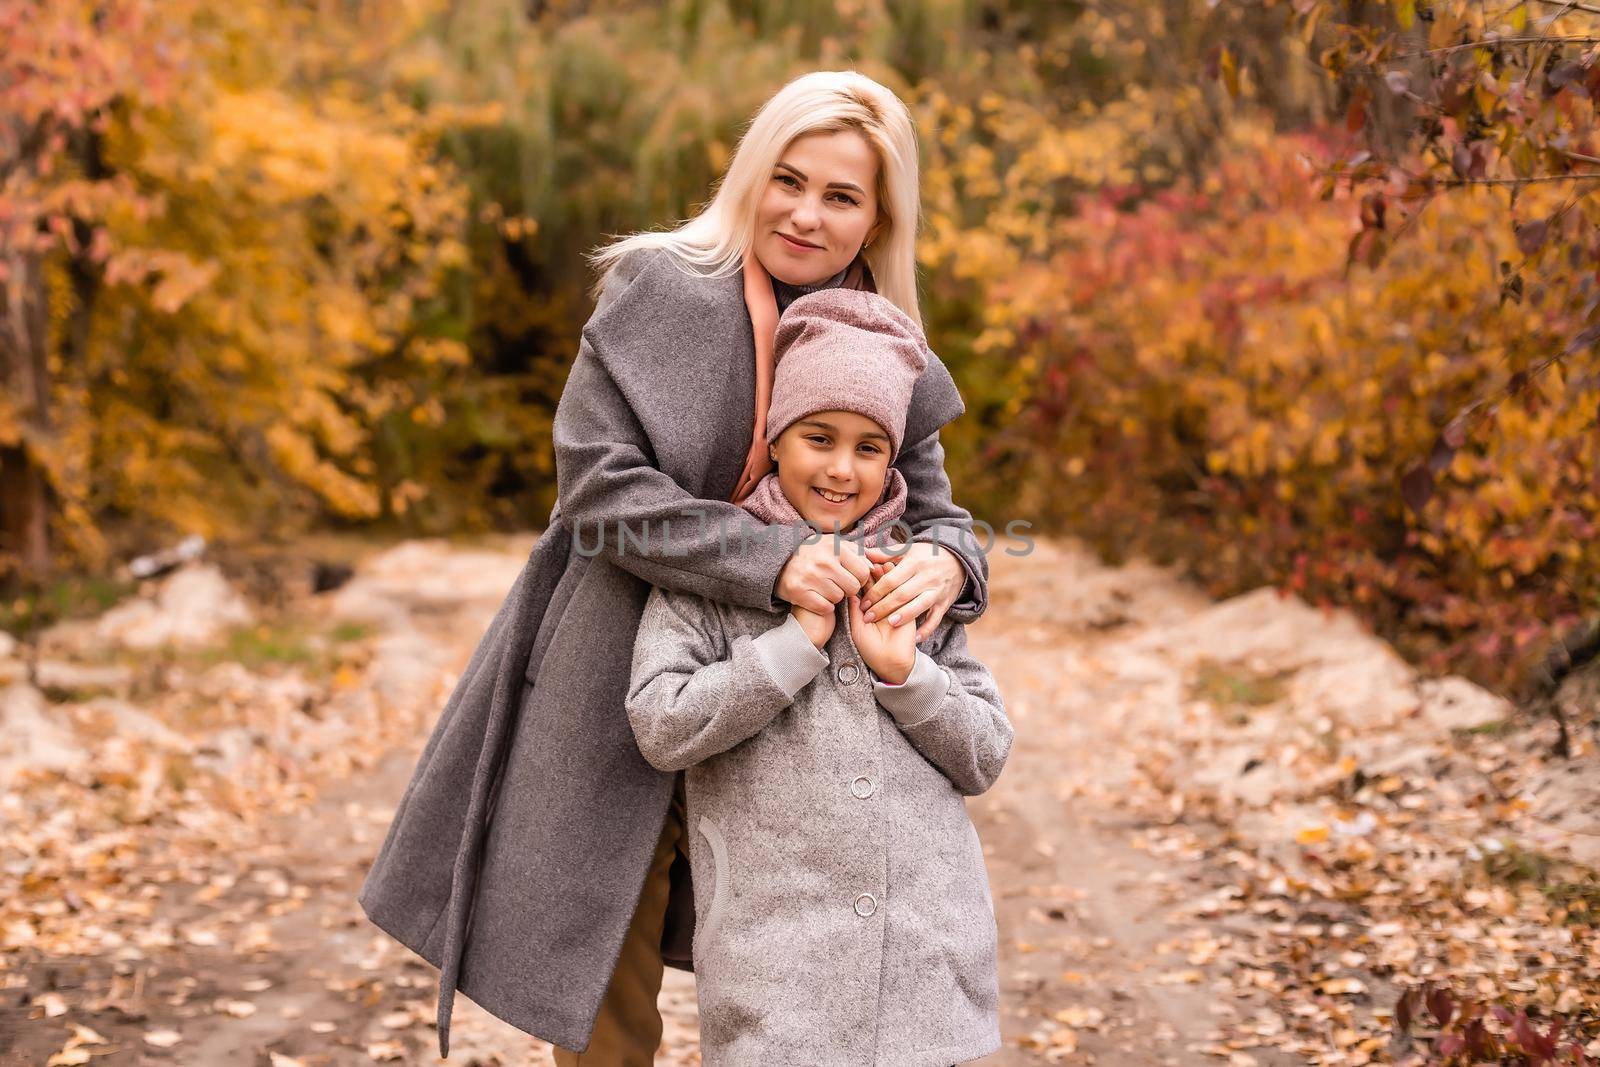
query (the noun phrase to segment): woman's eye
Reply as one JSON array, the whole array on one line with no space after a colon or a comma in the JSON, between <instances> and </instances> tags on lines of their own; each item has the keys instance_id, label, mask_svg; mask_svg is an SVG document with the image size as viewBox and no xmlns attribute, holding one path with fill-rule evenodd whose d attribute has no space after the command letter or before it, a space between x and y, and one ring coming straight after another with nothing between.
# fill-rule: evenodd
<instances>
[{"instance_id":1,"label":"woman's eye","mask_svg":"<svg viewBox=\"0 0 1600 1067\"><path fill-rule=\"evenodd\" d=\"M784 174L780 174L775 176L777 180L789 183L798 188L798 183L792 176Z\"/></svg>"},{"instance_id":2,"label":"woman's eye","mask_svg":"<svg viewBox=\"0 0 1600 1067\"><path fill-rule=\"evenodd\" d=\"M839 200L844 203L851 206L855 206L857 202L855 199L843 193L835 194Z\"/></svg>"}]
</instances>

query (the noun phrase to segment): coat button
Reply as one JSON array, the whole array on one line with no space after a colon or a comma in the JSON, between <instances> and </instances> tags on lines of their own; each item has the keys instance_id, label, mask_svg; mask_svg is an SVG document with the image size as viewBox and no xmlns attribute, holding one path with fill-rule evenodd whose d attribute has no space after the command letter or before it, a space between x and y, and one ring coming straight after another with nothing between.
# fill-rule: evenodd
<instances>
[{"instance_id":1,"label":"coat button","mask_svg":"<svg viewBox=\"0 0 1600 1067\"><path fill-rule=\"evenodd\" d=\"M847 663L838 668L837 674L838 680L845 685L854 684L858 676L858 668L853 662Z\"/></svg>"},{"instance_id":2,"label":"coat button","mask_svg":"<svg viewBox=\"0 0 1600 1067\"><path fill-rule=\"evenodd\" d=\"M854 909L860 917L869 917L875 913L877 903L872 894L863 893L856 898Z\"/></svg>"},{"instance_id":3,"label":"coat button","mask_svg":"<svg viewBox=\"0 0 1600 1067\"><path fill-rule=\"evenodd\" d=\"M863 775L855 778L851 784L851 791L856 798L863 799L870 797L873 793L875 787L872 778Z\"/></svg>"}]
</instances>

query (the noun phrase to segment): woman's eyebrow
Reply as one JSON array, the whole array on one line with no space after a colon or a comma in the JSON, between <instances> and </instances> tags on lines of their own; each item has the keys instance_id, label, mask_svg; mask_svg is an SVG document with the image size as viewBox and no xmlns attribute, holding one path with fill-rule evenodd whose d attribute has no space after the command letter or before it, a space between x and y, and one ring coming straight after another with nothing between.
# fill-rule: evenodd
<instances>
[{"instance_id":1,"label":"woman's eyebrow","mask_svg":"<svg viewBox=\"0 0 1600 1067\"><path fill-rule=\"evenodd\" d=\"M840 188L852 190L864 196L864 190L853 183L845 182L830 182L824 188ZM805 174L786 162L779 161L776 166L789 170L802 181L810 180Z\"/></svg>"}]
</instances>

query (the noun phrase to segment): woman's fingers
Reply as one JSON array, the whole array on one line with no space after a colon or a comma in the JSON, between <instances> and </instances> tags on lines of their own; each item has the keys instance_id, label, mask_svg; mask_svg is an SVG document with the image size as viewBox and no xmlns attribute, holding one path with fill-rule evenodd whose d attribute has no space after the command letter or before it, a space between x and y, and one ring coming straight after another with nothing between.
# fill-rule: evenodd
<instances>
[{"instance_id":1,"label":"woman's fingers","mask_svg":"<svg viewBox=\"0 0 1600 1067\"><path fill-rule=\"evenodd\" d=\"M928 618L918 627L915 641L919 644L926 640L937 629L948 609L948 605L941 603L935 603L929 612Z\"/></svg>"},{"instance_id":2,"label":"woman's fingers","mask_svg":"<svg viewBox=\"0 0 1600 1067\"><path fill-rule=\"evenodd\" d=\"M919 579L918 569L915 565L895 566L891 571L874 582L866 594L869 621L877 621L897 608L906 604L923 588L925 581Z\"/></svg>"},{"instance_id":3,"label":"woman's fingers","mask_svg":"<svg viewBox=\"0 0 1600 1067\"><path fill-rule=\"evenodd\" d=\"M903 607L890 610L886 617L890 625L898 625L911 622L924 612L930 610L937 603L937 594L931 590L924 590L916 595Z\"/></svg>"}]
</instances>

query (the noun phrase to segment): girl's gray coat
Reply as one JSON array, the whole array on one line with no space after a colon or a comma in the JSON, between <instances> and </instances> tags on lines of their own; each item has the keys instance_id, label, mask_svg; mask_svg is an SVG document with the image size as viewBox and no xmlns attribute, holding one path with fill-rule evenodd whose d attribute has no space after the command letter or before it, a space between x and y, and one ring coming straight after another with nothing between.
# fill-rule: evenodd
<instances>
[{"instance_id":1,"label":"girl's gray coat","mask_svg":"<svg viewBox=\"0 0 1600 1067\"><path fill-rule=\"evenodd\" d=\"M981 847L962 798L990 787L1011 750L1012 730L991 674L967 652L964 627L946 620L925 643L905 684L887 687L870 673L851 638L845 604L838 607L833 635L819 651L792 616L656 588L646 604L635 645L627 708L643 756L662 771L684 770L697 921L694 948L705 1067L795 1063L848 1067L941 1067L986 1056L1000 1047L995 919Z\"/></svg>"},{"instance_id":2,"label":"girl's gray coat","mask_svg":"<svg viewBox=\"0 0 1600 1067\"><path fill-rule=\"evenodd\" d=\"M754 349L740 274L706 280L686 275L665 251L636 253L618 265L586 327L552 425L559 498L547 526L439 715L358 899L371 921L440 969L439 1042L445 1055L454 989L521 1030L571 1049L584 1051L669 808L675 778L642 759L623 707L639 616L652 586L776 612L775 582L793 547L788 536L742 543L734 532L751 514L728 501L747 453L754 416ZM915 385L898 467L909 485L908 523L917 541L935 541L958 554L969 584L947 617L972 622L986 606L987 562L973 537L970 515L952 502L938 432L964 409L948 370L934 357ZM683 947L694 917L687 878L674 877L666 945ZM691 970L688 959L667 955L669 964Z\"/></svg>"}]
</instances>

